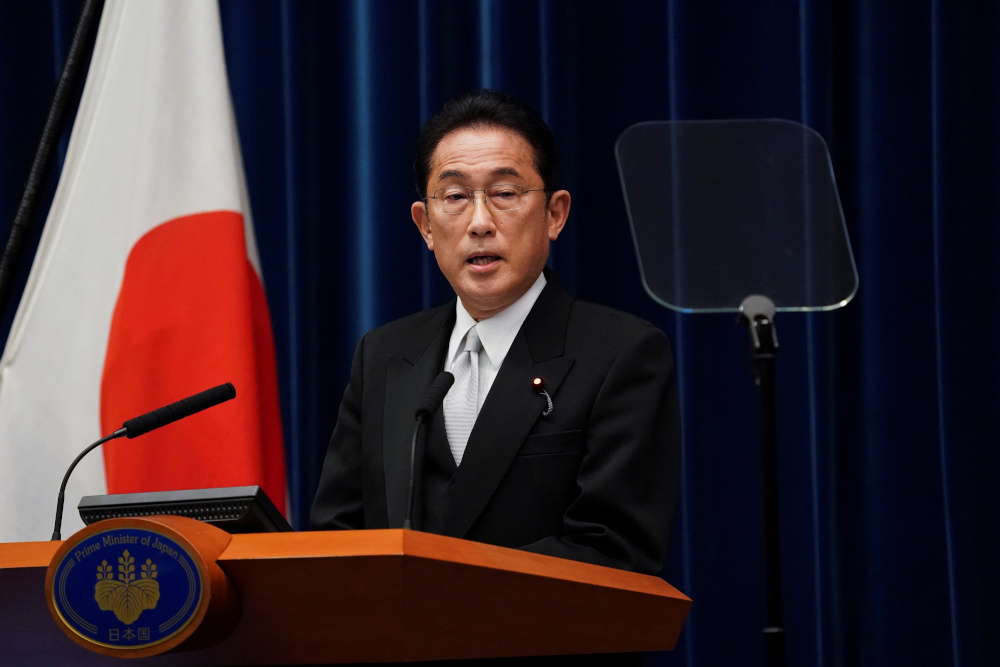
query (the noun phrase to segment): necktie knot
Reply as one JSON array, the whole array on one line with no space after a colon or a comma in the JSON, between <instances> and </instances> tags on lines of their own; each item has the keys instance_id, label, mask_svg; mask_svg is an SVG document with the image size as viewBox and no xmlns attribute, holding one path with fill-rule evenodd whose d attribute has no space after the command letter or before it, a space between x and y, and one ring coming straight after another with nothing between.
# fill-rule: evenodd
<instances>
[{"instance_id":1,"label":"necktie knot","mask_svg":"<svg viewBox=\"0 0 1000 667\"><path fill-rule=\"evenodd\" d=\"M476 326L473 326L466 335L465 344L463 350L465 352L474 352L478 353L482 348L482 345L478 335Z\"/></svg>"}]
</instances>

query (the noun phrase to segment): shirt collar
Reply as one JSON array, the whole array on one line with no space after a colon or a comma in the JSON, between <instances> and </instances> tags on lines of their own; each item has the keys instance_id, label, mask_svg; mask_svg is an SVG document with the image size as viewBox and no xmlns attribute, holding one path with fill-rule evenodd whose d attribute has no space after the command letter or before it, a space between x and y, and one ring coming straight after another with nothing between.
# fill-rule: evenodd
<instances>
[{"instance_id":1,"label":"shirt collar","mask_svg":"<svg viewBox=\"0 0 1000 667\"><path fill-rule=\"evenodd\" d=\"M456 300L456 322L451 336L447 360L453 360L459 349L459 345L467 332L472 326L477 326L477 331L485 353L489 357L491 368L499 368L503 361L524 321L547 283L544 273L540 273L535 282L519 299L499 313L477 323L465 309L460 298Z\"/></svg>"}]
</instances>

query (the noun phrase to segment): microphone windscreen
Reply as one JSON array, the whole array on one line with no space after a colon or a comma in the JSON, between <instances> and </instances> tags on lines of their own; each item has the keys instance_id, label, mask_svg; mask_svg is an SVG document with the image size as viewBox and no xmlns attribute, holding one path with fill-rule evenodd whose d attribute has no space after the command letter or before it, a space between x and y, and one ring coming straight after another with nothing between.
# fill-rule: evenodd
<instances>
[{"instance_id":1,"label":"microphone windscreen","mask_svg":"<svg viewBox=\"0 0 1000 667\"><path fill-rule=\"evenodd\" d=\"M176 402L141 416L126 421L123 425L127 432L126 437L133 438L231 399L236 396L235 387L230 383L225 383Z\"/></svg>"},{"instance_id":2,"label":"microphone windscreen","mask_svg":"<svg viewBox=\"0 0 1000 667\"><path fill-rule=\"evenodd\" d=\"M454 382L454 377L450 372L444 371L435 378L423 401L416 411L415 416L416 419L428 419L435 413L442 403L445 396Z\"/></svg>"}]
</instances>

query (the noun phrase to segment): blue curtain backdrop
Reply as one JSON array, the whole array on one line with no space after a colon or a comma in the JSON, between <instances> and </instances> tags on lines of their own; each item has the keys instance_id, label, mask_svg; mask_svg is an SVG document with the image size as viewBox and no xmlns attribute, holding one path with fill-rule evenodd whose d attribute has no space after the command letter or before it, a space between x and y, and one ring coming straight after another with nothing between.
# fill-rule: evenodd
<instances>
[{"instance_id":1,"label":"blue curtain backdrop","mask_svg":"<svg viewBox=\"0 0 1000 667\"><path fill-rule=\"evenodd\" d=\"M813 315L779 314L778 401L784 603L791 665L992 665L998 613L1000 413L1000 186L1000 4L993 2L826 0L604 2L575 0L379 1L299 2L223 0L221 5L229 71L278 350L294 523L303 526L356 341L368 328L448 299L449 290L410 222L412 146L419 126L445 98L469 88L490 87L514 93L538 107L554 129L563 162L563 184L575 197L569 226L554 248L551 264L576 295L619 307L659 323L674 343L680 374L685 446L682 498L665 577L696 601L677 651L648 657L649 664L704 666L761 664L763 610L760 495L756 401L747 334L730 315L677 315L655 304L642 289L613 154L615 138L633 122L671 119L786 118L809 124L829 143L861 280L859 295L843 310ZM80 6L77 1L14 2L0 1L0 230L12 219Z\"/></svg>"}]
</instances>

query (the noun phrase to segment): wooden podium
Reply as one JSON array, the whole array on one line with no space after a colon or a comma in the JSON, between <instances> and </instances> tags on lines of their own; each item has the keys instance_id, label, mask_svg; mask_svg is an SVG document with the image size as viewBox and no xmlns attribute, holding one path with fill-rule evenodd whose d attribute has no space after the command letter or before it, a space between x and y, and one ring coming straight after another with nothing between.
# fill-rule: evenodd
<instances>
[{"instance_id":1,"label":"wooden podium","mask_svg":"<svg viewBox=\"0 0 1000 667\"><path fill-rule=\"evenodd\" d=\"M234 535L216 560L239 598L239 622L226 638L207 648L184 650L184 645L167 654L140 659L151 665L257 665L404 662L441 659L666 650L674 648L692 601L660 578L408 530L372 530L368 531L279 533ZM49 612L45 593L46 572L61 542L0 543L0 665L123 665L122 659L90 652L67 637Z\"/></svg>"}]
</instances>

